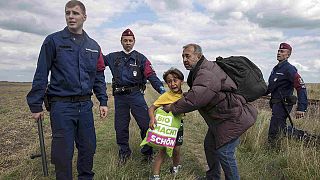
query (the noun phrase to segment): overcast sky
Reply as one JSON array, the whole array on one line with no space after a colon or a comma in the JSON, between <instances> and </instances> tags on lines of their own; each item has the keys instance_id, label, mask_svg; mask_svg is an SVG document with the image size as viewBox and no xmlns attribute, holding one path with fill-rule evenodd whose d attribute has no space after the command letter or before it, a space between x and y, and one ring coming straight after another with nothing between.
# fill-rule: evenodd
<instances>
[{"instance_id":1,"label":"overcast sky","mask_svg":"<svg viewBox=\"0 0 320 180\"><path fill-rule=\"evenodd\" d=\"M187 72L183 67L181 58L182 46L189 43L196 43L202 46L204 54L208 60L213 60L218 56L245 55L262 69L266 81L272 69L277 62L276 53L280 42L286 42L292 45L293 51L289 61L296 66L300 74L306 82L320 82L320 0L234 0L230 1L224 0L129 0L82 0L87 9L87 19L84 28L89 35L99 43L104 54L121 50L120 38L121 34L128 27L134 32L136 39L135 49L144 54L152 63L160 79L163 72L171 67L180 68L187 76ZM64 6L67 1L55 0L0 0L0 81L32 81L37 62L39 51L43 41L47 35L65 28ZM107 81L111 82L110 70L105 71Z\"/></svg>"}]
</instances>

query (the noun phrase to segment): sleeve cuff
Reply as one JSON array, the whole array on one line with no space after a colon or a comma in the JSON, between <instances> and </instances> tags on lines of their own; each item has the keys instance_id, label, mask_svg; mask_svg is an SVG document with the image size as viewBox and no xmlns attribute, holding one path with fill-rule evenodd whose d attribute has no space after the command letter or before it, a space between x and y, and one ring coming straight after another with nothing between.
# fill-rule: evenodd
<instances>
[{"instance_id":1,"label":"sleeve cuff","mask_svg":"<svg viewBox=\"0 0 320 180\"><path fill-rule=\"evenodd\" d=\"M36 113L44 111L43 110L42 106L37 106L33 107L30 107L30 111L33 113Z\"/></svg>"},{"instance_id":2,"label":"sleeve cuff","mask_svg":"<svg viewBox=\"0 0 320 180\"><path fill-rule=\"evenodd\" d=\"M164 87L162 85L160 88L160 94L162 94L166 92Z\"/></svg>"},{"instance_id":3,"label":"sleeve cuff","mask_svg":"<svg viewBox=\"0 0 320 180\"><path fill-rule=\"evenodd\" d=\"M107 101L101 101L100 104L100 106L107 106Z\"/></svg>"},{"instance_id":4,"label":"sleeve cuff","mask_svg":"<svg viewBox=\"0 0 320 180\"><path fill-rule=\"evenodd\" d=\"M306 112L308 110L304 109L297 108L297 112L298 111Z\"/></svg>"}]
</instances>

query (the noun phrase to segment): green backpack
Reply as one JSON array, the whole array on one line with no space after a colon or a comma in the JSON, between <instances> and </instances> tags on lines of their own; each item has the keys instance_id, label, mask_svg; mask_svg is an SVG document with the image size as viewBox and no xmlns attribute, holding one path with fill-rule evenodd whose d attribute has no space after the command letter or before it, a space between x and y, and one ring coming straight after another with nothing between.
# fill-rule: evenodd
<instances>
[{"instance_id":1,"label":"green backpack","mask_svg":"<svg viewBox=\"0 0 320 180\"><path fill-rule=\"evenodd\" d=\"M265 81L264 80L263 75L260 69L252 62L247 58L243 56L231 56L227 58L218 57L216 58L216 62L227 74L236 84L238 88L233 92L241 95L249 102L251 102L259 98L265 94L267 90L267 86Z\"/></svg>"}]
</instances>

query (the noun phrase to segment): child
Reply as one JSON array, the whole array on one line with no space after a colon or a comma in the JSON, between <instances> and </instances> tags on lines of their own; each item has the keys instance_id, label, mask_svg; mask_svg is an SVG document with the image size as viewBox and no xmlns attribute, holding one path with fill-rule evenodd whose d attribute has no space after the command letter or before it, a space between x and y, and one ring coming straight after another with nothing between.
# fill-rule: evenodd
<instances>
[{"instance_id":1,"label":"child","mask_svg":"<svg viewBox=\"0 0 320 180\"><path fill-rule=\"evenodd\" d=\"M182 97L182 93L181 86L183 82L184 78L184 76L182 72L175 68L171 68L163 74L163 78L170 90L170 91L167 92L163 94L150 106L148 111L149 111L150 120L149 127L153 130L157 123L155 117L154 111L159 107L169 104L173 103ZM181 167L180 162L180 146L182 145L183 139L183 123L181 120L181 125L178 131L176 142L173 152L172 160L173 162L173 166L170 170L170 172L176 175L176 174ZM149 179L154 180L159 180L160 178L160 171L161 165L165 158L166 154L166 150L164 149L160 149L157 156L156 157L153 164L153 176Z\"/></svg>"}]
</instances>

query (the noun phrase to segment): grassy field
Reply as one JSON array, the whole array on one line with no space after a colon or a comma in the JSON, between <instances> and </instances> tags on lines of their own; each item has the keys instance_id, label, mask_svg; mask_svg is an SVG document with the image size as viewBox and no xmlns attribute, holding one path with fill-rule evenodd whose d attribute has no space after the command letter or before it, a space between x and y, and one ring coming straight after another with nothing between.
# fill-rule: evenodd
<instances>
[{"instance_id":1,"label":"grassy field","mask_svg":"<svg viewBox=\"0 0 320 180\"><path fill-rule=\"evenodd\" d=\"M268 126L271 113L268 107L266 100L257 100L254 105L259 109L259 116L257 121L254 126L247 131L241 138L241 143L236 153L238 162L241 179L255 180L260 179L274 180L281 179L294 179L298 180L305 179L320 179L320 159L319 148L313 147L306 147L300 142L292 140L283 139L281 143L281 151L273 151L267 150L266 139ZM54 167L48 163L50 177L42 178L41 160L40 158L32 160L28 157L32 154L39 152L39 148L36 123L32 119L24 97L31 88L31 83L16 83L0 82L0 179L31 179L55 179L54 174ZM115 141L114 120L114 113L113 98L110 94L109 88L108 93L110 98L109 103L109 111L107 119L99 119L98 112L97 100L94 99L95 124L97 135L97 150L94 163L95 179L99 180L102 179L116 180L121 179L147 179L151 172L151 168L150 164L141 163L142 158L139 152L139 145L140 141L138 128L134 120L131 121L130 130L130 142L133 153L132 157L124 167L117 167L117 153L118 149ZM197 176L204 175L206 168L206 163L203 148L203 141L207 128L205 122L197 112L187 113L185 120L184 144L182 147L182 161L183 169L177 177L174 177L168 172L172 162L169 159L163 164L161 174L162 179L195 179ZM319 105L310 107L306 119L293 121L300 128L307 130L311 133L320 134L320 111ZM46 150L50 162L50 154L51 132L47 113L44 122ZM312 84L308 85L308 98L320 99L320 84ZM148 87L145 96L149 104L155 100L158 95L152 88ZM76 168L74 168L74 177L76 177ZM76 163L76 154L74 160Z\"/></svg>"}]
</instances>

